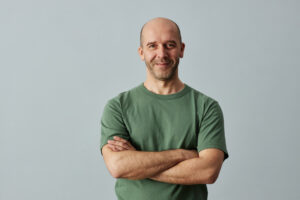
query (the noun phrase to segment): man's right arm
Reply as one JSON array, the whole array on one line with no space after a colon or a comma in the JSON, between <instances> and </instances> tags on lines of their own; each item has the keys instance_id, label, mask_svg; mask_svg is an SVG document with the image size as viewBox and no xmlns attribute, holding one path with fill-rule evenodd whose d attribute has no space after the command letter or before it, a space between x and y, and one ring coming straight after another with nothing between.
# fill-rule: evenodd
<instances>
[{"instance_id":1,"label":"man's right arm","mask_svg":"<svg viewBox=\"0 0 300 200\"><path fill-rule=\"evenodd\" d=\"M198 157L197 151L180 149L162 151L158 152L150 152L131 150L117 151L112 151L108 146L108 144L105 144L102 149L104 160L109 171L113 177L118 178L124 178L133 180L149 178L168 169L176 164L185 160L193 158Z\"/></svg>"}]
</instances>

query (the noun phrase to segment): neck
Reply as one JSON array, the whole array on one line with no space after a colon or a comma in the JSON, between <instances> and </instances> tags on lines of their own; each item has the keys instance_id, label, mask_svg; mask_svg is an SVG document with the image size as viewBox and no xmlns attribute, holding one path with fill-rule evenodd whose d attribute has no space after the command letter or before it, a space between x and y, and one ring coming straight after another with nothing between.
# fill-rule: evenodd
<instances>
[{"instance_id":1,"label":"neck","mask_svg":"<svg viewBox=\"0 0 300 200\"><path fill-rule=\"evenodd\" d=\"M148 78L144 83L144 86L150 91L154 93L164 95L173 94L178 92L182 90L185 86L183 82L178 78L173 80L155 80L157 79L152 80Z\"/></svg>"}]
</instances>

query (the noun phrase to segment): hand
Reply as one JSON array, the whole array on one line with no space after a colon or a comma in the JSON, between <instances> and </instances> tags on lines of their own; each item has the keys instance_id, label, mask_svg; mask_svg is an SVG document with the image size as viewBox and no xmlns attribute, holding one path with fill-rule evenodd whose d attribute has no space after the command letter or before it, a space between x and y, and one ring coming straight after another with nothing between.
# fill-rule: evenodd
<instances>
[{"instance_id":1,"label":"hand","mask_svg":"<svg viewBox=\"0 0 300 200\"><path fill-rule=\"evenodd\" d=\"M119 152L117 151L131 150L135 151L136 150L134 146L128 141L120 137L116 136L115 137L114 135L113 140L108 140L108 146L112 151Z\"/></svg>"}]
</instances>

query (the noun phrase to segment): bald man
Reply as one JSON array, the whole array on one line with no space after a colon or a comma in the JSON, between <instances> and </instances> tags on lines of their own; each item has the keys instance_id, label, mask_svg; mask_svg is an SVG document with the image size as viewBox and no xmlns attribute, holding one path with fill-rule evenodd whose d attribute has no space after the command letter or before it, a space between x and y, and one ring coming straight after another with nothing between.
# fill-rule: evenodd
<instances>
[{"instance_id":1,"label":"bald man","mask_svg":"<svg viewBox=\"0 0 300 200\"><path fill-rule=\"evenodd\" d=\"M169 19L163 18L155 18L146 23L142 28L140 35L140 45L138 52L141 59L146 65L147 76L145 81L132 89L121 93L108 101L104 108L101 120L101 140L100 149L109 172L116 180L115 191L119 200L184 200L207 200L207 189L206 184L213 184L217 179L223 162L228 156L225 139L223 114L218 102L179 80L178 72L179 61L184 55L185 45L181 40L181 34L178 25Z\"/></svg>"}]
</instances>

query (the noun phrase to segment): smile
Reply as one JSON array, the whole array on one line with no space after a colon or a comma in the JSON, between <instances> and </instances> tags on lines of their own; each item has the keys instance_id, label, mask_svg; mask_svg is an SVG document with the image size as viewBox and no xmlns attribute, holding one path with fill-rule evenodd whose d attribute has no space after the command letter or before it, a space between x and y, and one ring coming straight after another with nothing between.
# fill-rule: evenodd
<instances>
[{"instance_id":1,"label":"smile","mask_svg":"<svg viewBox=\"0 0 300 200\"><path fill-rule=\"evenodd\" d=\"M156 63L156 65L164 65L162 66L166 65L169 65L169 63Z\"/></svg>"}]
</instances>

